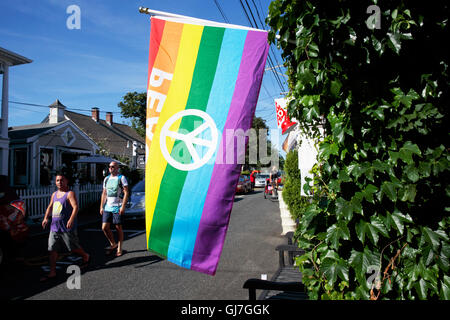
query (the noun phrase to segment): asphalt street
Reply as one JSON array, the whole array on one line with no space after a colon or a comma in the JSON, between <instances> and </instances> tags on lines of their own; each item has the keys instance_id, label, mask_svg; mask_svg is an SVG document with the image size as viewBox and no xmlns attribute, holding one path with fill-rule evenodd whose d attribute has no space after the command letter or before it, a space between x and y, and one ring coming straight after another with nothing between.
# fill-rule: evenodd
<instances>
[{"instance_id":1,"label":"asphalt street","mask_svg":"<svg viewBox=\"0 0 450 320\"><path fill-rule=\"evenodd\" d=\"M125 236L124 248L125 254L121 257L106 256L104 249L108 244L101 230L100 220L78 227L80 241L83 247L91 256L91 265L81 273L75 281L76 271L67 268L81 263L80 257L64 254L58 262L58 279L43 283L38 280L48 271L47 232L30 238L25 249L25 261L9 265L0 276L0 298L11 300L51 300L58 299L105 300L244 300L248 299L248 292L241 287L247 278L259 278L265 274L269 280L278 267L278 255L274 247L285 242L282 233L278 202L263 198L262 189L257 189L249 194L236 196L231 216L227 235L216 275L212 276L185 269L167 261L146 250L145 225L143 220L128 221L124 224Z\"/></svg>"}]
</instances>

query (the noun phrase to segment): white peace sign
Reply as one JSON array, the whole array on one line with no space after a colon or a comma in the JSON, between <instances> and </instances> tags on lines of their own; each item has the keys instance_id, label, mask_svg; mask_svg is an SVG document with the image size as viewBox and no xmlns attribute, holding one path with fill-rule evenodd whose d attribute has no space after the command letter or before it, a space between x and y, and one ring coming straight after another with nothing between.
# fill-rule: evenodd
<instances>
[{"instance_id":1,"label":"white peace sign","mask_svg":"<svg viewBox=\"0 0 450 320\"><path fill-rule=\"evenodd\" d=\"M207 113L197 109L187 109L177 113L167 120L161 130L160 139L160 146L162 154L168 163L178 170L189 171L199 168L208 162L215 152L218 140L218 131L214 121ZM170 137L176 140L180 140L184 142L193 160L193 163L185 164L179 162L172 158L168 151L166 143L166 137ZM196 116L203 119L204 123L194 130L187 134L171 131L169 129L175 121L185 116ZM200 157L195 149L194 144L207 147L208 149L204 157ZM196 137L207 130L209 128L211 131L212 140L207 140Z\"/></svg>"}]
</instances>

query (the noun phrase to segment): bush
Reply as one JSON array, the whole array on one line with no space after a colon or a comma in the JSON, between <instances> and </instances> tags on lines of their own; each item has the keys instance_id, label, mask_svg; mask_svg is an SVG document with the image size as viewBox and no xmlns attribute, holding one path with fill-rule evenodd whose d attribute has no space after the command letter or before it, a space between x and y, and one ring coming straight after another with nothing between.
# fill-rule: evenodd
<instances>
[{"instance_id":1,"label":"bush","mask_svg":"<svg viewBox=\"0 0 450 320\"><path fill-rule=\"evenodd\" d=\"M290 212L293 219L297 221L301 218L302 214L307 203L307 198L301 196L301 188L300 171L298 168L298 154L297 149L289 152L286 156L285 164L284 168L286 173L286 177L283 189L282 195L285 202Z\"/></svg>"}]
</instances>

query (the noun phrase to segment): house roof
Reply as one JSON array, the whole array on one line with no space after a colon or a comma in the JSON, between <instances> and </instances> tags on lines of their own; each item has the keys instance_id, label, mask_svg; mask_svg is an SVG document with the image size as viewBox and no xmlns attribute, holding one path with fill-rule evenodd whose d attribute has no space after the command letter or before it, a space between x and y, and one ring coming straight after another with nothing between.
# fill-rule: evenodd
<instances>
[{"instance_id":1,"label":"house roof","mask_svg":"<svg viewBox=\"0 0 450 320\"><path fill-rule=\"evenodd\" d=\"M23 64L30 63L33 61L29 59L18 54L8 50L1 47L0 48L0 61L5 61L9 63L13 66Z\"/></svg>"},{"instance_id":2,"label":"house roof","mask_svg":"<svg viewBox=\"0 0 450 320\"><path fill-rule=\"evenodd\" d=\"M12 142L18 143L25 142L29 138L40 135L62 124L63 122L59 123L53 124L44 123L29 125L22 126L10 127L8 131L8 135Z\"/></svg>"},{"instance_id":3,"label":"house roof","mask_svg":"<svg viewBox=\"0 0 450 320\"><path fill-rule=\"evenodd\" d=\"M47 123L43 123L30 125L11 127L8 128L8 135L12 144L23 144L29 143L34 141L40 137L53 133L62 128L70 127L77 131L80 135L84 137L87 142L96 149L99 148L92 139L91 139L74 124L73 121L67 120L66 120L51 124ZM79 146L74 149L72 146L71 150L85 150L89 151L92 148L84 148ZM67 146L59 146L61 149Z\"/></svg>"},{"instance_id":4,"label":"house roof","mask_svg":"<svg viewBox=\"0 0 450 320\"><path fill-rule=\"evenodd\" d=\"M142 145L145 145L145 139L138 134L134 129L127 125L115 123L111 126L106 121L101 119L97 122L90 116L85 115L70 111L64 110L65 118L70 120L96 143L101 148L109 151L113 155L131 157L133 148L130 141L136 141ZM144 154L145 150L144 148L137 148L137 154ZM48 123L48 116L43 121L43 123Z\"/></svg>"}]
</instances>

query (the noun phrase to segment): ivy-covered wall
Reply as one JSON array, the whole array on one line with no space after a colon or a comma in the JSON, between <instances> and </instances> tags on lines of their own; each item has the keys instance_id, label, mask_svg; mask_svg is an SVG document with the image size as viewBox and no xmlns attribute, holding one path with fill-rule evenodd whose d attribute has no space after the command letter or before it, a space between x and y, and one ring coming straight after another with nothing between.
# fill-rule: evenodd
<instances>
[{"instance_id":1,"label":"ivy-covered wall","mask_svg":"<svg viewBox=\"0 0 450 320\"><path fill-rule=\"evenodd\" d=\"M373 8L366 1L316 1L276 0L271 3L267 22L271 28L268 39L282 49L289 80L291 102L288 107L289 117L296 118L311 137L318 137L318 124L324 124L325 136L319 146L318 164L312 201L301 215L297 232L299 245L308 252L298 260L310 298L317 299L450 299L449 259L450 255L449 232L450 191L449 156L449 46L442 44L449 40L448 1L435 1L431 4L421 1L373 1ZM366 23L369 18L378 23Z\"/></svg>"}]
</instances>

